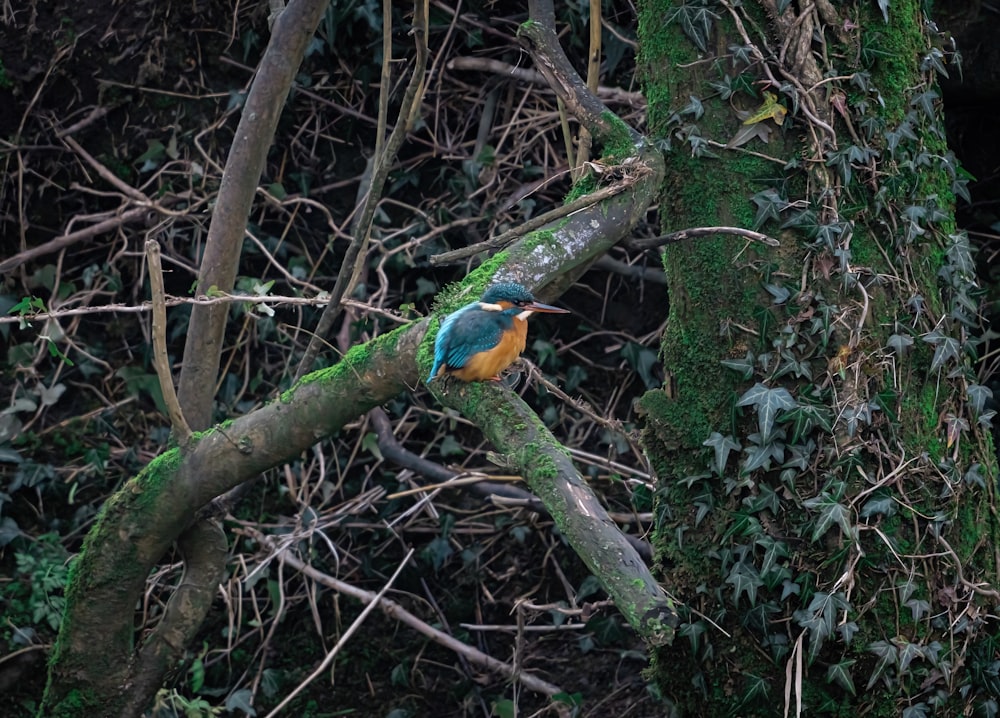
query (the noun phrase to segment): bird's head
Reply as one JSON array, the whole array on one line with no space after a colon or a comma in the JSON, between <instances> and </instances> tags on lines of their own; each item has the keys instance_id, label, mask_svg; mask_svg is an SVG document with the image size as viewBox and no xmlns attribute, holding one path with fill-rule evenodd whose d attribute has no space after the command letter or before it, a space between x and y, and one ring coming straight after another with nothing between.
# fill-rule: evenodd
<instances>
[{"instance_id":1,"label":"bird's head","mask_svg":"<svg viewBox=\"0 0 1000 718\"><path fill-rule=\"evenodd\" d=\"M534 312L549 313L569 313L568 310L537 302L530 291L522 285L514 282L501 282L487 288L480 301L481 308L487 311L504 312L515 310L514 314L523 319Z\"/></svg>"}]
</instances>

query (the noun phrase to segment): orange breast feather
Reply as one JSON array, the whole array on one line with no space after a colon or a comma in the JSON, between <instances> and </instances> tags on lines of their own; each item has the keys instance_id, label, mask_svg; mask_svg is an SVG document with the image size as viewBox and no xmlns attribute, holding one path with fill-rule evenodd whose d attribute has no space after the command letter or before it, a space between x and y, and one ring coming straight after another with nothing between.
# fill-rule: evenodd
<instances>
[{"instance_id":1,"label":"orange breast feather","mask_svg":"<svg viewBox=\"0 0 1000 718\"><path fill-rule=\"evenodd\" d=\"M527 321L514 317L512 329L503 334L499 343L489 350L472 355L464 366L453 371L454 375L466 382L493 379L497 379L500 372L516 360L524 350L526 345Z\"/></svg>"}]
</instances>

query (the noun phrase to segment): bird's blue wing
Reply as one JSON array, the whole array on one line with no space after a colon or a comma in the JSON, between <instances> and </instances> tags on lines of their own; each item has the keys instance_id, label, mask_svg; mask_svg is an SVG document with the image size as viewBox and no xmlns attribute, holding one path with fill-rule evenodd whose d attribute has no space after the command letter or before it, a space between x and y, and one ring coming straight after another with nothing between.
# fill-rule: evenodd
<instances>
[{"instance_id":1,"label":"bird's blue wing","mask_svg":"<svg viewBox=\"0 0 1000 718\"><path fill-rule=\"evenodd\" d=\"M496 313L475 309L454 324L451 328L445 360L447 366L455 368L463 367L473 355L494 348L500 341L503 334L503 324Z\"/></svg>"},{"instance_id":2,"label":"bird's blue wing","mask_svg":"<svg viewBox=\"0 0 1000 718\"><path fill-rule=\"evenodd\" d=\"M457 368L463 367L473 355L491 349L499 343L503 333L503 321L494 313L480 309L478 302L462 308L446 318L439 329L435 345L435 360L428 381L434 377L442 367Z\"/></svg>"}]
</instances>

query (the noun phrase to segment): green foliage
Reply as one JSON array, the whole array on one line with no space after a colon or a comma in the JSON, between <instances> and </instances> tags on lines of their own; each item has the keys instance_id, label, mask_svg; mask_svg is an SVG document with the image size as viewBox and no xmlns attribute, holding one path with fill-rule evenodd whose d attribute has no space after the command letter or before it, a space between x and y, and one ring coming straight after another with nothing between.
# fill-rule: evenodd
<instances>
[{"instance_id":1,"label":"green foliage","mask_svg":"<svg viewBox=\"0 0 1000 718\"><path fill-rule=\"evenodd\" d=\"M15 569L8 582L0 583L0 604L7 622L0 630L10 650L34 643L40 636L52 636L59 629L64 603L63 593L68 573L68 555L59 542L59 537L54 534L44 534L34 541L18 540L14 550Z\"/></svg>"}]
</instances>

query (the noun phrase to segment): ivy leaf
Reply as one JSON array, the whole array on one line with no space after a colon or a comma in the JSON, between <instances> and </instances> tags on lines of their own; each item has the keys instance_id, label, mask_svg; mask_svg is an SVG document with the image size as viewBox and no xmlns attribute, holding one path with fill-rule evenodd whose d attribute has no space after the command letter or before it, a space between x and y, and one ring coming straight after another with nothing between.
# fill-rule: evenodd
<instances>
[{"instance_id":1,"label":"ivy leaf","mask_svg":"<svg viewBox=\"0 0 1000 718\"><path fill-rule=\"evenodd\" d=\"M879 658L872 672L868 683L865 689L870 689L878 680L887 669L895 665L898 651L892 643L882 640L871 642L868 647L868 651L874 654Z\"/></svg>"},{"instance_id":2,"label":"ivy leaf","mask_svg":"<svg viewBox=\"0 0 1000 718\"><path fill-rule=\"evenodd\" d=\"M735 563L725 583L733 585L734 589L733 602L738 605L741 596L746 593L751 606L756 604L757 589L764 585L755 567L742 561Z\"/></svg>"},{"instance_id":3,"label":"ivy leaf","mask_svg":"<svg viewBox=\"0 0 1000 718\"><path fill-rule=\"evenodd\" d=\"M686 36L704 53L708 53L708 38L711 32L712 21L719 16L709 10L704 4L689 0L683 4L668 18L667 23L677 20Z\"/></svg>"},{"instance_id":4,"label":"ivy leaf","mask_svg":"<svg viewBox=\"0 0 1000 718\"><path fill-rule=\"evenodd\" d=\"M853 696L857 695L850 669L853 664L857 662L853 659L848 659L842 662L830 665L827 671L826 678L827 682L838 685Z\"/></svg>"},{"instance_id":5,"label":"ivy leaf","mask_svg":"<svg viewBox=\"0 0 1000 718\"><path fill-rule=\"evenodd\" d=\"M737 406L744 406L753 405L757 412L760 431L763 443L769 442L776 417L780 410L789 410L795 408L798 404L788 391L782 387L772 389L759 382L738 399Z\"/></svg>"},{"instance_id":6,"label":"ivy leaf","mask_svg":"<svg viewBox=\"0 0 1000 718\"><path fill-rule=\"evenodd\" d=\"M678 114L682 116L690 114L695 121L699 119L703 116L704 112L703 104L700 99L692 95L689 95L689 103L687 106L680 110Z\"/></svg>"},{"instance_id":7,"label":"ivy leaf","mask_svg":"<svg viewBox=\"0 0 1000 718\"><path fill-rule=\"evenodd\" d=\"M888 11L890 4L890 0L878 0L878 6L883 15L884 20L885 24L889 22Z\"/></svg>"},{"instance_id":8,"label":"ivy leaf","mask_svg":"<svg viewBox=\"0 0 1000 718\"><path fill-rule=\"evenodd\" d=\"M922 336L924 341L935 346L935 351L930 368L932 372L940 368L948 360L958 358L960 347L958 340L952 337L941 334L939 331L935 330Z\"/></svg>"},{"instance_id":9,"label":"ivy leaf","mask_svg":"<svg viewBox=\"0 0 1000 718\"><path fill-rule=\"evenodd\" d=\"M720 477L723 474L730 452L741 450L741 445L734 440L731 435L723 436L717 432L713 432L707 440L703 442L703 446L708 446L714 448L714 463L713 468Z\"/></svg>"},{"instance_id":10,"label":"ivy leaf","mask_svg":"<svg viewBox=\"0 0 1000 718\"><path fill-rule=\"evenodd\" d=\"M911 101L910 105L921 110L929 120L934 121L936 116L936 112L935 101L939 99L939 94L933 90L927 90L915 96Z\"/></svg>"},{"instance_id":11,"label":"ivy leaf","mask_svg":"<svg viewBox=\"0 0 1000 718\"><path fill-rule=\"evenodd\" d=\"M956 270L968 277L974 277L976 273L975 262L973 258L967 235L964 232L948 236L952 243L948 247L946 255L949 264L953 270Z\"/></svg>"},{"instance_id":12,"label":"ivy leaf","mask_svg":"<svg viewBox=\"0 0 1000 718\"><path fill-rule=\"evenodd\" d=\"M701 644L701 636L707 632L707 627L704 621L700 621L682 624L677 630L677 635L688 638L692 651L697 654Z\"/></svg>"},{"instance_id":13,"label":"ivy leaf","mask_svg":"<svg viewBox=\"0 0 1000 718\"><path fill-rule=\"evenodd\" d=\"M811 539L815 544L835 523L849 537L853 535L853 527L850 520L850 511L825 490L820 495L804 501L803 505L808 509L819 512Z\"/></svg>"},{"instance_id":14,"label":"ivy leaf","mask_svg":"<svg viewBox=\"0 0 1000 718\"><path fill-rule=\"evenodd\" d=\"M894 515L898 509L896 503L890 496L880 496L868 500L859 512L860 518L868 518L874 515L880 514L888 518Z\"/></svg>"},{"instance_id":15,"label":"ivy leaf","mask_svg":"<svg viewBox=\"0 0 1000 718\"><path fill-rule=\"evenodd\" d=\"M791 296L791 292L785 287L768 283L764 285L764 288L772 295L774 304L779 305L786 303Z\"/></svg>"},{"instance_id":16,"label":"ivy leaf","mask_svg":"<svg viewBox=\"0 0 1000 718\"><path fill-rule=\"evenodd\" d=\"M967 420L962 417L958 417L949 413L945 420L947 428L947 448L950 448L959 441L962 432L968 430L970 426Z\"/></svg>"},{"instance_id":17,"label":"ivy leaf","mask_svg":"<svg viewBox=\"0 0 1000 718\"><path fill-rule=\"evenodd\" d=\"M852 621L841 624L836 628L841 637L841 640L846 644L850 643L859 630L859 626L855 622Z\"/></svg>"},{"instance_id":18,"label":"ivy leaf","mask_svg":"<svg viewBox=\"0 0 1000 718\"><path fill-rule=\"evenodd\" d=\"M911 662L915 659L923 657L923 653L919 645L912 643L906 642L899 653L898 660L898 671L900 675L906 671Z\"/></svg>"},{"instance_id":19,"label":"ivy leaf","mask_svg":"<svg viewBox=\"0 0 1000 718\"><path fill-rule=\"evenodd\" d=\"M764 92L764 101L760 106L748 114L743 120L742 125L751 125L756 124L772 118L777 125L781 126L788 111L778 100L777 96L769 92Z\"/></svg>"},{"instance_id":20,"label":"ivy leaf","mask_svg":"<svg viewBox=\"0 0 1000 718\"><path fill-rule=\"evenodd\" d=\"M839 591L828 594L821 591L816 591L807 609L794 611L793 617L801 627L807 629L810 637L809 654L810 663L814 660L825 640L832 635L838 612L850 610L850 604Z\"/></svg>"},{"instance_id":21,"label":"ivy leaf","mask_svg":"<svg viewBox=\"0 0 1000 718\"><path fill-rule=\"evenodd\" d=\"M256 712L251 703L253 696L249 687L235 691L226 698L225 709L230 712L237 710L241 711L248 716L257 716Z\"/></svg>"},{"instance_id":22,"label":"ivy leaf","mask_svg":"<svg viewBox=\"0 0 1000 718\"><path fill-rule=\"evenodd\" d=\"M914 598L906 601L904 605L909 608L910 608L913 621L917 622L921 620L923 616L927 615L930 611L931 607L928 601Z\"/></svg>"},{"instance_id":23,"label":"ivy leaf","mask_svg":"<svg viewBox=\"0 0 1000 718\"><path fill-rule=\"evenodd\" d=\"M779 212L788 206L788 202L773 188L769 188L753 195L752 200L757 207L757 211L754 222L754 228L758 229L770 219L779 220Z\"/></svg>"},{"instance_id":24,"label":"ivy leaf","mask_svg":"<svg viewBox=\"0 0 1000 718\"><path fill-rule=\"evenodd\" d=\"M913 345L914 342L911 336L906 335L894 334L888 338L887 346L893 350L897 355L898 357L902 357L908 348Z\"/></svg>"},{"instance_id":25,"label":"ivy leaf","mask_svg":"<svg viewBox=\"0 0 1000 718\"><path fill-rule=\"evenodd\" d=\"M740 373L744 380L748 380L753 374L755 356L748 350L745 358L741 359L727 359L720 362L725 367Z\"/></svg>"},{"instance_id":26,"label":"ivy leaf","mask_svg":"<svg viewBox=\"0 0 1000 718\"><path fill-rule=\"evenodd\" d=\"M756 444L749 446L746 450L747 458L741 468L741 474L745 475L759 468L770 469L771 465L771 458L781 461L781 448L771 443L767 443L762 446Z\"/></svg>"},{"instance_id":27,"label":"ivy leaf","mask_svg":"<svg viewBox=\"0 0 1000 718\"><path fill-rule=\"evenodd\" d=\"M827 432L831 432L833 426L832 413L828 408L814 405L800 405L790 410L783 416L783 422L790 422L792 431L791 444L799 444L800 440L807 436L817 427Z\"/></svg>"},{"instance_id":28,"label":"ivy leaf","mask_svg":"<svg viewBox=\"0 0 1000 718\"><path fill-rule=\"evenodd\" d=\"M743 503L750 512L756 513L762 511L767 510L776 515L781 507L781 500L779 495L766 483L762 483L758 485L758 494L748 496L743 499Z\"/></svg>"},{"instance_id":29,"label":"ivy leaf","mask_svg":"<svg viewBox=\"0 0 1000 718\"><path fill-rule=\"evenodd\" d=\"M963 477L964 482L968 485L975 485L986 490L986 484L982 466L980 463L976 462L968 469Z\"/></svg>"},{"instance_id":30,"label":"ivy leaf","mask_svg":"<svg viewBox=\"0 0 1000 718\"><path fill-rule=\"evenodd\" d=\"M770 536L766 535L756 538L757 545L764 547L765 551L760 570L760 576L767 576L775 567L779 566L778 560L789 557L789 551L788 546L785 542L777 540Z\"/></svg>"}]
</instances>

